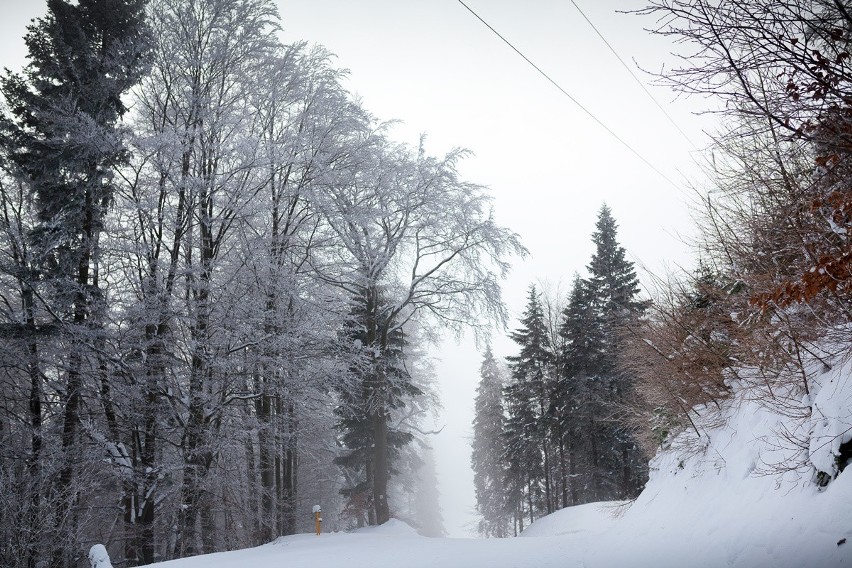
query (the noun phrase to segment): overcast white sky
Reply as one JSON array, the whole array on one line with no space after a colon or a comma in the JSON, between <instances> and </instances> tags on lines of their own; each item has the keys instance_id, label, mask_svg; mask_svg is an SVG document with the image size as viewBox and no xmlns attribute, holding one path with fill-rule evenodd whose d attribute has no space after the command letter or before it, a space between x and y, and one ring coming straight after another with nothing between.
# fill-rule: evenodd
<instances>
[{"instance_id":1,"label":"overcast white sky","mask_svg":"<svg viewBox=\"0 0 852 568\"><path fill-rule=\"evenodd\" d=\"M416 145L420 133L428 133L427 149L438 154L460 145L476 153L461 167L468 179L492 187L497 219L520 234L531 255L525 262L517 261L503 293L516 327L530 283L543 281L567 291L574 272L583 273L593 250L590 238L601 203L609 204L620 226L619 237L634 262L660 274L669 266L691 264L689 248L682 240L692 231L687 206L690 183L703 186L694 151L629 75L569 0L465 0L468 5L679 187L674 187L630 152L488 30L456 0L278 0L286 43L302 39L322 44L337 55L338 66L350 69L349 87L378 118L404 120L395 132L398 138ZM443 360L437 366L445 406L441 421L446 427L434 440L445 521L451 536L465 536L475 518L469 442L474 396L481 356L469 338L458 344L451 339L434 352ZM574 0L699 148L708 142L701 129L712 128L712 118L693 114L705 108L706 101L677 99L673 92L654 86L635 66L656 70L672 60L673 45L642 30L655 22L618 11L642 8L644 0ZM16 69L24 62L25 49L21 38L28 20L45 12L44 0L0 0L0 65ZM514 347L502 331L495 331L494 348L497 356L511 355Z\"/></svg>"}]
</instances>

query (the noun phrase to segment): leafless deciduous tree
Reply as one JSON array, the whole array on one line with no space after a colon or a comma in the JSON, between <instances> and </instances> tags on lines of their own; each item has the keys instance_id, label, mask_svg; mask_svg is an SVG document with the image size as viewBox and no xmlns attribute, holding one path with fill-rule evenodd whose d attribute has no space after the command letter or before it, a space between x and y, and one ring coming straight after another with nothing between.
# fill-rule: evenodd
<instances>
[{"instance_id":1,"label":"leafless deciduous tree","mask_svg":"<svg viewBox=\"0 0 852 568\"><path fill-rule=\"evenodd\" d=\"M358 308L366 338L362 347L369 364L362 380L367 411L373 431L373 450L371 459L372 501L376 523L386 523L390 514L387 491L390 468L388 441L388 384L384 360L393 335L415 317L425 317L454 330L466 325L477 328L487 321L504 321L505 315L498 282L508 269L507 256L526 253L515 234L494 223L487 194L482 187L462 181L456 167L465 152L455 151L440 159L427 156L421 147L415 152L404 146L391 144L380 132L363 128L350 143L354 150L340 166L327 172L317 204L337 245L316 257L315 266L322 278L346 292Z\"/></svg>"},{"instance_id":2,"label":"leafless deciduous tree","mask_svg":"<svg viewBox=\"0 0 852 568\"><path fill-rule=\"evenodd\" d=\"M849 191L847 170L849 166L850 40L852 29L849 6L840 0L727 2L662 0L639 12L657 19L652 31L676 38L684 47L681 62L659 79L687 93L716 96L725 104L720 112L726 123L712 147L712 190L700 197L697 207L700 236L695 245L702 263L698 273L660 285L662 292L637 330L623 362L641 378L639 392L647 405L635 419L657 430L645 439L652 445L663 440L669 427L693 428L702 436L694 420L705 409L710 413L735 385L751 389L753 396L780 412L804 420L811 410L806 401L814 371L843 353L842 342L825 338L842 332L850 317Z\"/></svg>"}]
</instances>

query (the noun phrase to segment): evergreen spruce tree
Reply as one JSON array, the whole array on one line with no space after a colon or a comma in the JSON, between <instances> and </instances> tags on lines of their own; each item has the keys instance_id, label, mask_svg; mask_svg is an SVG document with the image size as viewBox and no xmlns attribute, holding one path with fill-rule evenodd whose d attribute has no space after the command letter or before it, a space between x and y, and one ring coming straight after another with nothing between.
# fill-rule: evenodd
<instances>
[{"instance_id":1,"label":"evergreen spruce tree","mask_svg":"<svg viewBox=\"0 0 852 568\"><path fill-rule=\"evenodd\" d=\"M347 499L346 512L360 526L377 523L374 513L373 477L375 465L372 461L374 440L373 424L371 414L375 401L371 400L371 381L375 381L375 367L356 357L356 363L350 369L351 380L338 386L338 405L333 413L338 417L336 427L340 433L339 439L344 451L334 461L342 470L346 483L340 492ZM388 411L405 407L407 400L422 394L421 390L414 385L404 363L406 343L402 327L388 334L388 345L381 360L385 389L383 394L384 402ZM413 440L411 433L389 427L387 436L389 456L389 476L394 473L393 464L401 448ZM345 334L346 341L362 347L366 344L366 329L361 311L356 310Z\"/></svg>"},{"instance_id":2,"label":"evergreen spruce tree","mask_svg":"<svg viewBox=\"0 0 852 568\"><path fill-rule=\"evenodd\" d=\"M554 402L567 455L567 464L569 484L569 502L573 505L595 501L602 497L602 472L600 468L600 443L598 439L601 419L599 385L603 343L603 324L596 302L594 291L588 282L575 275L568 303L563 313L559 332L565 341L562 356L561 374Z\"/></svg>"},{"instance_id":3,"label":"evergreen spruce tree","mask_svg":"<svg viewBox=\"0 0 852 568\"><path fill-rule=\"evenodd\" d=\"M478 524L478 532L485 537L509 537L511 511L507 511L507 500L504 486L505 478L505 469L504 462L505 452L503 430L505 418L502 398L503 394L503 383L498 365L489 346L486 350L481 367L479 384L475 401L475 414L473 422L473 435L471 463L474 474L474 485L478 512L481 518Z\"/></svg>"},{"instance_id":4,"label":"evergreen spruce tree","mask_svg":"<svg viewBox=\"0 0 852 568\"><path fill-rule=\"evenodd\" d=\"M3 78L0 87L12 113L2 119L2 143L34 198L40 223L34 236L46 276L56 282L57 294L65 301L55 306L79 324L91 316L99 296L98 267L98 240L113 193L113 168L124 163L128 155L123 142L124 132L117 124L127 109L120 97L140 81L147 67L145 56L150 42L144 18L144 0L82 0L73 4L64 0L48 0L48 15L31 25L25 39L31 59L23 75L9 74Z\"/></svg>"},{"instance_id":5,"label":"evergreen spruce tree","mask_svg":"<svg viewBox=\"0 0 852 568\"><path fill-rule=\"evenodd\" d=\"M604 204L599 211L595 231L591 238L597 248L588 267L590 275L589 284L594 293L606 327L606 348L611 352L617 348L617 333L621 325L642 311L642 304L637 298L640 290L638 278L632 262L627 260L625 249L617 242L617 225L608 206Z\"/></svg>"},{"instance_id":6,"label":"evergreen spruce tree","mask_svg":"<svg viewBox=\"0 0 852 568\"><path fill-rule=\"evenodd\" d=\"M540 299L535 287L531 286L528 295L528 303L521 322L522 327L510 336L520 347L520 354L507 358L511 373L511 380L505 391L506 405L508 412L505 432L510 484L510 490L514 495L523 494L526 502L526 510L531 522L541 514L552 512L552 503L550 471L551 452L548 437L548 412L553 384L552 365L554 360Z\"/></svg>"},{"instance_id":7,"label":"evergreen spruce tree","mask_svg":"<svg viewBox=\"0 0 852 568\"><path fill-rule=\"evenodd\" d=\"M60 502L54 523L57 531L66 535L75 533L76 483L80 413L85 377L90 374L100 375L97 387L102 393L107 421L114 419L109 402L109 378L104 375L104 362L89 360L95 343L103 341L101 330L104 304L99 271L99 240L114 191L113 170L128 158L119 121L127 110L121 96L140 81L147 69L146 55L151 39L145 21L144 0L47 0L48 14L30 24L25 40L30 60L22 75L9 73L0 81L0 87L10 112L0 119L0 142L18 180L27 186L34 203L38 223L30 237L42 280L50 286L51 312L62 321L67 354L61 421L62 463L54 486ZM49 564L64 567L72 562L70 549L57 539Z\"/></svg>"},{"instance_id":8,"label":"evergreen spruce tree","mask_svg":"<svg viewBox=\"0 0 852 568\"><path fill-rule=\"evenodd\" d=\"M626 252L617 239L617 225L609 208L604 204L599 211L596 229L591 238L597 248L588 267L590 275L588 282L602 326L600 354L596 372L601 381L597 389L602 402L600 429L599 457L606 476L605 494L598 497L615 498L629 498L637 496L647 478L646 458L616 410L629 394L632 387L630 377L617 367L617 357L623 345L622 336L629 323L643 312L643 304L638 300L639 286L633 263L626 259Z\"/></svg>"},{"instance_id":9,"label":"evergreen spruce tree","mask_svg":"<svg viewBox=\"0 0 852 568\"><path fill-rule=\"evenodd\" d=\"M415 483L416 489L414 501L414 512L419 535L430 537L446 537L447 533L444 527L444 523L440 500L436 463L433 448L423 445L421 454L422 464L417 470Z\"/></svg>"},{"instance_id":10,"label":"evergreen spruce tree","mask_svg":"<svg viewBox=\"0 0 852 568\"><path fill-rule=\"evenodd\" d=\"M609 208L604 204L599 212L595 231L592 236L595 252L588 267L589 279L575 278L569 302L562 315L560 334L565 341L561 361L561 377L554 397L563 445L567 447L570 502L574 504L603 500L636 497L647 479L647 458L630 432L620 410L631 393L631 378L618 365L625 329L643 313L643 304L638 300L639 286L633 263L626 259L626 252L617 239L617 225Z\"/></svg>"}]
</instances>

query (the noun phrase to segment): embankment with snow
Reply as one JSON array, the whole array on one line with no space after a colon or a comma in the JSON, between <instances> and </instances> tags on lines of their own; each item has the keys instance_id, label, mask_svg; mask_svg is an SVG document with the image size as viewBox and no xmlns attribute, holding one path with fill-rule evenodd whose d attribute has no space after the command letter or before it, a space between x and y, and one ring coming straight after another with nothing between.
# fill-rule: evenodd
<instances>
[{"instance_id":1,"label":"embankment with snow","mask_svg":"<svg viewBox=\"0 0 852 568\"><path fill-rule=\"evenodd\" d=\"M777 387L771 391L751 385L733 384L733 396L717 409L696 420L696 428L678 434L668 448L651 461L652 475L642 494L595 544L590 546L583 560L585 566L663 566L776 568L852 566L852 467L840 472L844 459L841 446L852 438L852 364L840 361L835 367L812 374L807 395L801 386Z\"/></svg>"}]
</instances>

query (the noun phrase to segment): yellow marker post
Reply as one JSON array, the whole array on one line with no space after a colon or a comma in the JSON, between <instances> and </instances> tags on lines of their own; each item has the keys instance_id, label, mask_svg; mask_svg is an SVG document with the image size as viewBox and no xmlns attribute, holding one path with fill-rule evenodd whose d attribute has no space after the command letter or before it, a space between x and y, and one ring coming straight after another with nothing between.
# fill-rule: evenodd
<instances>
[{"instance_id":1,"label":"yellow marker post","mask_svg":"<svg viewBox=\"0 0 852 568\"><path fill-rule=\"evenodd\" d=\"M321 524L322 520L321 515L321 508L318 504L313 507L313 511L315 519L315 524L316 534L318 537L321 533Z\"/></svg>"}]
</instances>

